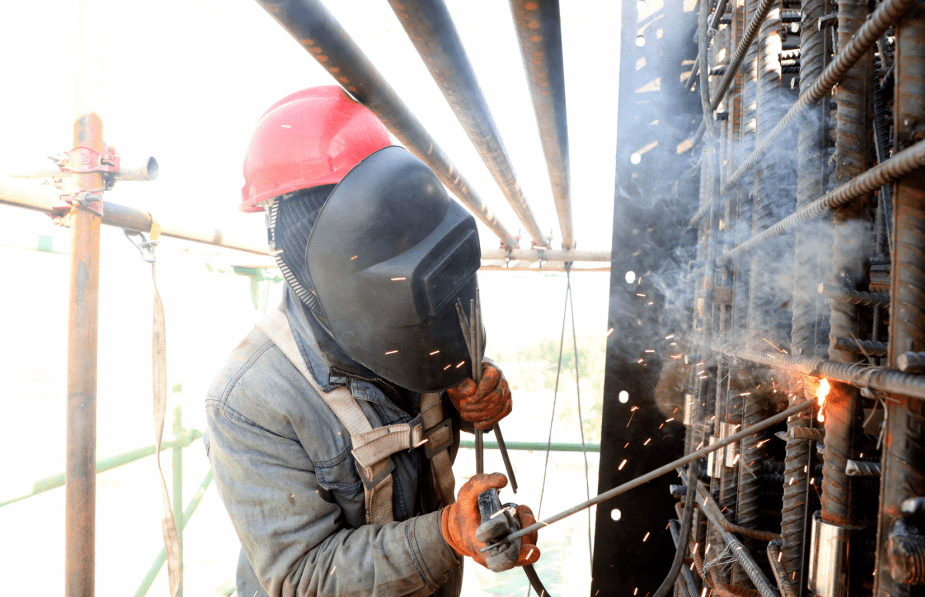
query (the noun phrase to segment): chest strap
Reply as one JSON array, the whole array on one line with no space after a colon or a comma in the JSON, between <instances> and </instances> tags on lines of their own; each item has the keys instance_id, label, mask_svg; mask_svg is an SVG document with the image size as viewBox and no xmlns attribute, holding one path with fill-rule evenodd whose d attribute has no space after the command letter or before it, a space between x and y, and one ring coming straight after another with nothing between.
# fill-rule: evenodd
<instances>
[{"instance_id":1,"label":"chest strap","mask_svg":"<svg viewBox=\"0 0 925 597\"><path fill-rule=\"evenodd\" d=\"M366 520L368 524L384 524L394 520L392 508L392 472L395 467L389 456L400 451L414 449L424 444L425 456L431 460L435 491L444 507L455 501L455 481L452 471L448 448L453 444L451 420L445 419L439 393L425 393L421 395L421 413L410 422L373 428L356 400L345 386L339 386L329 392L323 390L314 379L297 346L285 313L276 309L256 326L272 340L318 393L351 435L352 451L364 487Z\"/></svg>"}]
</instances>

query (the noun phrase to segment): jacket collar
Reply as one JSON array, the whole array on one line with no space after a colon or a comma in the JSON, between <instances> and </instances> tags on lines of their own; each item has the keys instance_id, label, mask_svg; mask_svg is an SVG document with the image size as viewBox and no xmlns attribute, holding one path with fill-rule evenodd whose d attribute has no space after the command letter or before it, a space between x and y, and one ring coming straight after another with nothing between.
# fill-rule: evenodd
<instances>
[{"instance_id":1,"label":"jacket collar","mask_svg":"<svg viewBox=\"0 0 925 597\"><path fill-rule=\"evenodd\" d=\"M334 340L314 319L307 311L292 289L287 285L283 297L283 309L287 316L299 350L316 382L324 391L332 391L335 387L347 385L354 397L392 409L403 411L377 385L387 383L344 353ZM411 408L416 409L417 404L412 404ZM417 403L416 396L412 400Z\"/></svg>"}]
</instances>

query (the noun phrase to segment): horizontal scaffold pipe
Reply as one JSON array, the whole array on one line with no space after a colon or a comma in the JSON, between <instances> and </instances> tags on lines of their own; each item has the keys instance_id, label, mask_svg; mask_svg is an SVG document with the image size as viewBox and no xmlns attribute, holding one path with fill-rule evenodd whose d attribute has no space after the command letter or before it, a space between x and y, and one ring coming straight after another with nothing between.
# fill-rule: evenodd
<instances>
[{"instance_id":1,"label":"horizontal scaffold pipe","mask_svg":"<svg viewBox=\"0 0 925 597\"><path fill-rule=\"evenodd\" d=\"M534 245L544 247L549 244L536 221L534 214L521 188L500 134L444 0L390 0L390 5L463 128L503 194L532 238Z\"/></svg>"},{"instance_id":2,"label":"horizontal scaffold pipe","mask_svg":"<svg viewBox=\"0 0 925 597\"><path fill-rule=\"evenodd\" d=\"M315 0L257 0L260 5L313 57L328 71L335 80L380 118L388 129L415 155L427 164L453 193L509 247L517 247L516 240L456 168L447 156L364 53L322 3Z\"/></svg>"},{"instance_id":3,"label":"horizontal scaffold pipe","mask_svg":"<svg viewBox=\"0 0 925 597\"><path fill-rule=\"evenodd\" d=\"M563 249L575 248L570 189L570 166L560 11L558 0L542 2L524 2L520 0L510 0L510 6L521 50L521 55L536 117L560 227Z\"/></svg>"},{"instance_id":4,"label":"horizontal scaffold pipe","mask_svg":"<svg viewBox=\"0 0 925 597\"><path fill-rule=\"evenodd\" d=\"M492 264L490 263L481 265L479 272L528 272L541 273L562 272L566 271L563 265L555 263L551 264L544 263L543 268L534 267L520 264L507 267L502 264ZM610 272L610 265L603 267L574 267L570 270L572 274L587 272Z\"/></svg>"},{"instance_id":5,"label":"horizontal scaffold pipe","mask_svg":"<svg viewBox=\"0 0 925 597\"><path fill-rule=\"evenodd\" d=\"M269 251L264 241L256 235L253 240L228 234L219 229L182 222L156 220L161 236L180 239L262 255L267 255ZM67 193L51 186L0 176L0 204L6 204L54 215L58 206L59 198ZM102 224L145 233L150 232L154 219L151 214L139 209L110 202L104 201Z\"/></svg>"},{"instance_id":6,"label":"horizontal scaffold pipe","mask_svg":"<svg viewBox=\"0 0 925 597\"><path fill-rule=\"evenodd\" d=\"M541 260L545 262L611 262L611 256L610 251L572 250L551 250L517 249L512 250L498 249L482 249L482 260L504 260L508 259L533 262Z\"/></svg>"},{"instance_id":7,"label":"horizontal scaffold pipe","mask_svg":"<svg viewBox=\"0 0 925 597\"><path fill-rule=\"evenodd\" d=\"M760 161L769 149L788 128L796 123L815 104L828 94L833 88L876 42L903 14L917 0L884 0L870 16L843 50L839 53L805 93L799 98L770 132L762 138L755 149L729 179L727 179L722 189L723 194L731 191ZM814 22L806 26L815 26Z\"/></svg>"},{"instance_id":8,"label":"horizontal scaffold pipe","mask_svg":"<svg viewBox=\"0 0 925 597\"><path fill-rule=\"evenodd\" d=\"M829 379L843 382L859 388L865 388L925 400L925 376L909 374L894 370L854 363L841 363L824 359L786 355L769 354L743 348L725 348L721 350L725 355L765 365L777 370L804 375L824 377Z\"/></svg>"},{"instance_id":9,"label":"horizontal scaffold pipe","mask_svg":"<svg viewBox=\"0 0 925 597\"><path fill-rule=\"evenodd\" d=\"M140 448L98 461L95 466L97 474L111 470L137 461L141 459L155 454L157 449L155 445ZM0 501L0 508L65 485L65 472L36 480L32 485L32 489L30 493L14 497ZM188 430L183 436L161 442L161 451L177 448L181 449L189 446L195 441L202 437L202 432L195 430Z\"/></svg>"},{"instance_id":10,"label":"horizontal scaffold pipe","mask_svg":"<svg viewBox=\"0 0 925 597\"><path fill-rule=\"evenodd\" d=\"M547 442L505 442L505 446L509 450L534 451L545 451L548 447L551 451L558 452L600 452L600 444L596 444L588 443L583 446L579 443L555 443L547 444ZM472 440L461 440L459 448L474 448L476 443ZM493 441L487 441L483 443L483 449L498 449L498 443Z\"/></svg>"},{"instance_id":11,"label":"horizontal scaffold pipe","mask_svg":"<svg viewBox=\"0 0 925 597\"><path fill-rule=\"evenodd\" d=\"M782 235L787 231L795 228L802 222L817 218L827 212L844 206L854 200L879 189L883 186L925 166L925 140L920 142L900 152L884 162L866 171L849 182L837 188L800 210L780 221L721 256L722 260L729 261L748 253L771 238Z\"/></svg>"}]
</instances>

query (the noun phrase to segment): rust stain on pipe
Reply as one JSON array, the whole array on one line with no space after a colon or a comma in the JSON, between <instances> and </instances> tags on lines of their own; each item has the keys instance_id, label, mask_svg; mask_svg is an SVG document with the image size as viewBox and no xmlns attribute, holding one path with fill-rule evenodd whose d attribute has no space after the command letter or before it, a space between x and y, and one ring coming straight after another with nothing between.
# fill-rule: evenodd
<instances>
[{"instance_id":1,"label":"rust stain on pipe","mask_svg":"<svg viewBox=\"0 0 925 597\"><path fill-rule=\"evenodd\" d=\"M66 490L65 521L66 542L65 563L65 589L67 597L91 597L94 593L95 558L96 450L96 414L100 225L100 216L90 211L78 208L72 216L71 233L67 383L67 437L65 483ZM102 137L102 121L96 113L79 116L75 123L73 138L75 146L86 146L99 151L106 149ZM73 174L74 189L102 189L102 174L98 172Z\"/></svg>"}]
</instances>

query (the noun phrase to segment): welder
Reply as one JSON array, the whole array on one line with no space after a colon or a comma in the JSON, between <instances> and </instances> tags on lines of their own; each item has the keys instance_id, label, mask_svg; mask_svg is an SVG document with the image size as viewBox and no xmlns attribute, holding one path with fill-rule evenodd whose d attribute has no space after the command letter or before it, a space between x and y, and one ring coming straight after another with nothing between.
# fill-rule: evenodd
<instances>
[{"instance_id":1,"label":"welder","mask_svg":"<svg viewBox=\"0 0 925 597\"><path fill-rule=\"evenodd\" d=\"M474 298L481 252L474 218L450 198L431 169L391 140L381 121L335 85L302 90L278 101L260 118L245 156L242 211L265 211L269 245L286 282L282 304L240 342L213 383L206 398L209 455L218 489L243 547L237 570L237 593L244 597L290 595L460 595L463 555L486 565L475 532L480 523L478 495L507 484L504 474L475 475L455 494L452 466L462 430L487 429L512 411L510 388L499 369L486 360L479 384L472 381L472 360L483 356L468 354L455 306ZM535 534L524 538L514 565L523 566L539 559ZM515 509L521 528L536 522L528 506Z\"/></svg>"}]
</instances>

